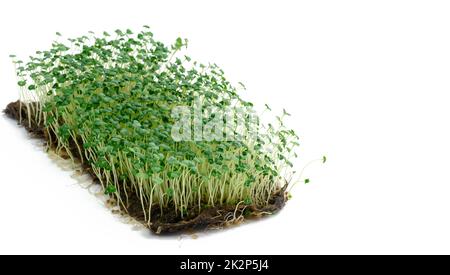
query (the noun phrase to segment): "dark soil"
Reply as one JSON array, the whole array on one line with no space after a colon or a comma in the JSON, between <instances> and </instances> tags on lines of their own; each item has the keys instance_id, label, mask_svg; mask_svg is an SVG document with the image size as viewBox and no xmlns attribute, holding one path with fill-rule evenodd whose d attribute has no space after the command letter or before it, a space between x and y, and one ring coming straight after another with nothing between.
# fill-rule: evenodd
<instances>
[{"instance_id":1,"label":"dark soil","mask_svg":"<svg viewBox=\"0 0 450 275\"><path fill-rule=\"evenodd\" d=\"M287 199L286 186L272 195L268 205L262 208L254 206L240 205L219 206L211 208L207 208L200 211L197 209L192 209L187 217L181 218L179 214L175 213L174 208L168 208L162 209L157 205L152 207L150 230L157 234L169 234L198 231L210 228L219 228L239 223L246 219L256 218L277 213L285 206ZM49 136L43 125L39 125L32 120L31 127L27 119L27 109L18 101L8 104L4 112L7 116L19 122L20 118L20 112L22 112L22 122L20 123L33 137L41 139L45 141L49 147L54 147L55 144L51 144L51 140L56 141L56 136ZM121 206L126 213L138 221L146 224L140 200L134 192L126 187L126 190L120 190L121 193L126 192L128 196L128 201L125 206ZM83 169L92 176L95 182L99 183L99 180L88 164L83 161L83 157L79 153L73 140L69 144L73 145L70 150L72 155L80 161L83 165ZM67 157L63 152L61 157Z\"/></svg>"}]
</instances>

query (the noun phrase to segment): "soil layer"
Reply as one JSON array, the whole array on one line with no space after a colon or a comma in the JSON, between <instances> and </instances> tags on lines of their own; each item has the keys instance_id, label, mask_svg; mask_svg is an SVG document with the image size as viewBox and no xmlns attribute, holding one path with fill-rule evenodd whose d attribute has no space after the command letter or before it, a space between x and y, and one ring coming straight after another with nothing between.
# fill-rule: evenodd
<instances>
[{"instance_id":1,"label":"soil layer","mask_svg":"<svg viewBox=\"0 0 450 275\"><path fill-rule=\"evenodd\" d=\"M126 192L128 196L128 201L125 205L121 205L123 211L133 218L145 225L153 232L157 234L173 234L187 232L193 232L213 228L220 228L240 223L246 219L252 219L274 214L281 210L285 205L287 199L286 186L273 194L267 206L260 208L250 205L225 205L202 209L200 212L198 208L188 211L188 216L182 218L176 213L174 208L167 208L161 209L158 205L152 206L151 221L150 226L146 223L140 200L137 195L126 187L121 192ZM39 125L33 121L28 121L26 107L18 101L9 104L4 111L6 115L15 120L21 125L34 137L44 140L50 148L56 146L50 141L56 141L56 137L49 136L43 125ZM90 174L96 183L100 182L90 166L86 164L76 148L74 140L68 144L73 144L70 149L72 155L83 164L82 166L85 171ZM63 154L62 157L68 157Z\"/></svg>"}]
</instances>

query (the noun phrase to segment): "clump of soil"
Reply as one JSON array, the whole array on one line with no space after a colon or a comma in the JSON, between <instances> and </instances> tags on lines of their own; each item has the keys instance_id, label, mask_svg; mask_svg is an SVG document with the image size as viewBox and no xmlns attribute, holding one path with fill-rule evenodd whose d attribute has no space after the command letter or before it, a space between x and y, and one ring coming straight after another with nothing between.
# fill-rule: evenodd
<instances>
[{"instance_id":1,"label":"clump of soil","mask_svg":"<svg viewBox=\"0 0 450 275\"><path fill-rule=\"evenodd\" d=\"M202 209L190 209L189 213L186 217L182 218L176 213L174 208L167 208L161 209L158 205L152 206L151 221L150 226L146 223L140 200L135 193L125 187L121 192L126 192L128 197L127 205L120 205L123 211L133 218L145 225L153 232L157 234L171 234L204 230L210 228L219 228L241 223L246 219L256 218L277 213L284 207L287 200L286 191L287 185L274 193L266 206L261 209L253 205L225 205ZM44 140L50 148L54 147L51 141L57 141L55 136L50 137L45 129L43 125L39 125L34 121L29 122L27 118L27 111L25 105L21 104L20 101L9 103L3 112L9 117L15 120L21 125L34 137ZM91 175L96 183L100 182L90 166L86 164L76 148L74 140L68 144L73 144L70 149L72 155L80 161L84 170ZM78 141L79 145L82 142Z\"/></svg>"}]
</instances>

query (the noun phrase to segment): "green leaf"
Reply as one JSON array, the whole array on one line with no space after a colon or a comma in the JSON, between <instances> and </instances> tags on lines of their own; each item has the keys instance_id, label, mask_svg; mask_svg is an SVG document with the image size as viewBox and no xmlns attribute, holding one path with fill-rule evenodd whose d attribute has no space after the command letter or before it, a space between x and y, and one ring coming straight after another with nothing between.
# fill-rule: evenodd
<instances>
[{"instance_id":1,"label":"green leaf","mask_svg":"<svg viewBox=\"0 0 450 275\"><path fill-rule=\"evenodd\" d=\"M56 32L56 35L61 37L63 35L59 32Z\"/></svg>"},{"instance_id":2,"label":"green leaf","mask_svg":"<svg viewBox=\"0 0 450 275\"><path fill-rule=\"evenodd\" d=\"M141 180L145 180L149 179L149 177L147 173L143 172L138 172L140 173L136 174L136 177Z\"/></svg>"},{"instance_id":3,"label":"green leaf","mask_svg":"<svg viewBox=\"0 0 450 275\"><path fill-rule=\"evenodd\" d=\"M155 165L151 167L152 174L153 173L160 173L162 171L162 167L158 165Z\"/></svg>"},{"instance_id":4,"label":"green leaf","mask_svg":"<svg viewBox=\"0 0 450 275\"><path fill-rule=\"evenodd\" d=\"M322 161L324 163L328 162L327 161L327 157L325 156L323 156Z\"/></svg>"},{"instance_id":5,"label":"green leaf","mask_svg":"<svg viewBox=\"0 0 450 275\"><path fill-rule=\"evenodd\" d=\"M36 89L36 86L34 85L30 85L29 87L28 85L28 90L31 90L29 91L34 90Z\"/></svg>"},{"instance_id":6,"label":"green leaf","mask_svg":"<svg viewBox=\"0 0 450 275\"><path fill-rule=\"evenodd\" d=\"M167 190L167 194L169 198L172 198L174 194L174 189L172 188L168 188Z\"/></svg>"},{"instance_id":7,"label":"green leaf","mask_svg":"<svg viewBox=\"0 0 450 275\"><path fill-rule=\"evenodd\" d=\"M176 50L180 50L183 46L183 41L180 37L176 39L175 46Z\"/></svg>"},{"instance_id":8,"label":"green leaf","mask_svg":"<svg viewBox=\"0 0 450 275\"><path fill-rule=\"evenodd\" d=\"M54 117L50 115L50 116L47 117L45 124L45 126L49 126L55 122L55 118Z\"/></svg>"},{"instance_id":9,"label":"green leaf","mask_svg":"<svg viewBox=\"0 0 450 275\"><path fill-rule=\"evenodd\" d=\"M133 123L133 127L137 128L141 128L142 126L140 122L136 120L134 120Z\"/></svg>"},{"instance_id":10,"label":"green leaf","mask_svg":"<svg viewBox=\"0 0 450 275\"><path fill-rule=\"evenodd\" d=\"M179 178L181 175L181 173L177 171L171 171L173 172L169 172L168 175L169 179L173 180Z\"/></svg>"},{"instance_id":11,"label":"green leaf","mask_svg":"<svg viewBox=\"0 0 450 275\"><path fill-rule=\"evenodd\" d=\"M252 183L254 182L250 180L246 180L244 184L244 186L248 188L251 187Z\"/></svg>"},{"instance_id":12,"label":"green leaf","mask_svg":"<svg viewBox=\"0 0 450 275\"><path fill-rule=\"evenodd\" d=\"M161 177L155 176L153 178L152 176L152 181L153 183L158 185L163 183L164 182L163 179L159 178Z\"/></svg>"},{"instance_id":13,"label":"green leaf","mask_svg":"<svg viewBox=\"0 0 450 275\"><path fill-rule=\"evenodd\" d=\"M305 179L304 182L306 184L310 183L310 179Z\"/></svg>"},{"instance_id":14,"label":"green leaf","mask_svg":"<svg viewBox=\"0 0 450 275\"><path fill-rule=\"evenodd\" d=\"M109 171L111 170L111 166L110 165L106 160L102 159L98 161L94 164L99 168L104 169L104 170Z\"/></svg>"},{"instance_id":15,"label":"green leaf","mask_svg":"<svg viewBox=\"0 0 450 275\"><path fill-rule=\"evenodd\" d=\"M117 190L115 186L110 184L111 185L108 185L105 189L104 195L105 193L105 195L109 195L117 192Z\"/></svg>"},{"instance_id":16,"label":"green leaf","mask_svg":"<svg viewBox=\"0 0 450 275\"><path fill-rule=\"evenodd\" d=\"M94 145L90 142L85 142L83 145L84 148L87 149L94 147L92 146Z\"/></svg>"},{"instance_id":17,"label":"green leaf","mask_svg":"<svg viewBox=\"0 0 450 275\"><path fill-rule=\"evenodd\" d=\"M20 87L24 87L26 85L26 81L19 81L18 84Z\"/></svg>"}]
</instances>

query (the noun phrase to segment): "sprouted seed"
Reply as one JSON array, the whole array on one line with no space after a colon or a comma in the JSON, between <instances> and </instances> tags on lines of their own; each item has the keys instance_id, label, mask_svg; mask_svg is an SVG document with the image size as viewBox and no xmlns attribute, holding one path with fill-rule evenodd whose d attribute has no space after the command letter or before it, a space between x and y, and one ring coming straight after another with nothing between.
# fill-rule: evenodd
<instances>
[{"instance_id":1,"label":"sprouted seed","mask_svg":"<svg viewBox=\"0 0 450 275\"><path fill-rule=\"evenodd\" d=\"M27 124L43 126L47 136L53 138L54 150L57 154L88 164L101 183L104 192L120 204L127 200L127 192L133 192L140 200L146 221L150 222L151 209L156 205L162 209L171 207L182 217L188 215L188 211L224 205L250 205L262 207L268 204L272 195L283 186L290 175L300 138L292 130L285 127L283 120L290 115L285 109L276 123L265 126L266 130L254 139L245 138L238 140L205 140L177 141L171 138L172 125L176 122L171 112L175 106L195 106L196 95L200 95L201 104L206 107L238 106L252 108L253 104L244 100L239 96L238 89L229 82L220 68L213 64L202 64L181 53L188 45L188 39L177 38L173 45L167 46L155 39L149 27L145 26L142 31L136 33L131 30L117 30L113 33L104 32L98 37L92 31L86 36L65 40L60 32L56 33L58 39L49 50L39 51L26 63L11 55L16 67L20 92L20 101L26 108L28 114L20 119ZM202 116L199 124L205 126L209 120ZM243 115L235 120L244 120L248 118ZM245 84L239 83L240 88L245 89ZM237 133L237 129L231 127L232 133ZM272 111L267 104L266 111ZM192 130L198 125L192 125Z\"/></svg>"}]
</instances>

